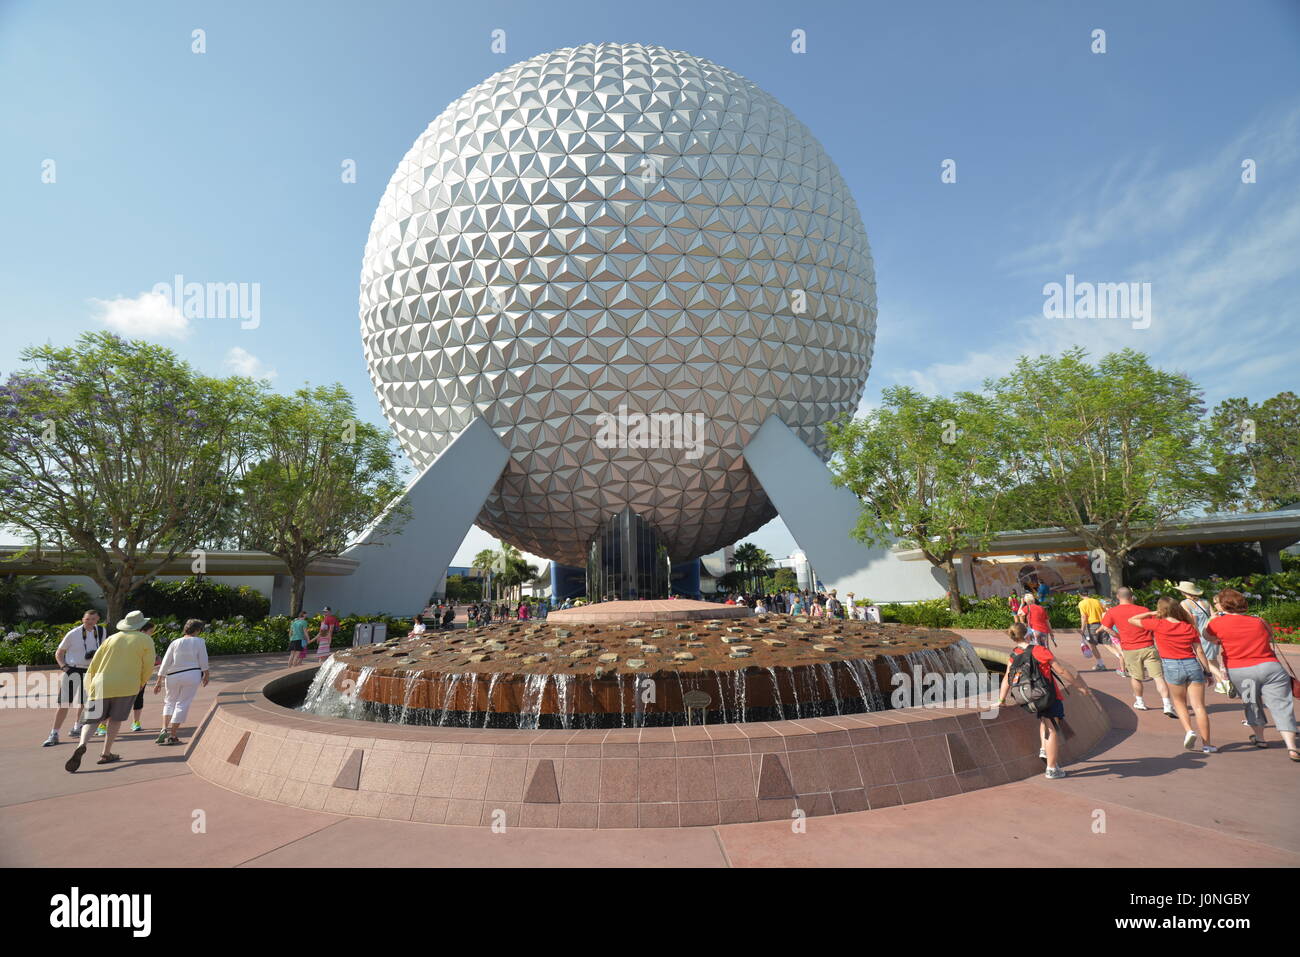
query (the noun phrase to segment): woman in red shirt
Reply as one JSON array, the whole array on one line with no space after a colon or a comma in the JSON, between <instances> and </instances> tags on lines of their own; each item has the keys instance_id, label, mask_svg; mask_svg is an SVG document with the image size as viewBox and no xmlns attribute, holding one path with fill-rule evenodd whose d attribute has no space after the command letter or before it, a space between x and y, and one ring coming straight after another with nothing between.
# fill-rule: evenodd
<instances>
[{"instance_id":1,"label":"woman in red shirt","mask_svg":"<svg viewBox=\"0 0 1300 957\"><path fill-rule=\"evenodd\" d=\"M1049 640L1053 640L1050 622L1047 610L1034 595L1027 593L1025 597L1025 604L1023 608L1024 621L1027 627L1029 640L1044 647L1048 646Z\"/></svg>"},{"instance_id":2,"label":"woman in red shirt","mask_svg":"<svg viewBox=\"0 0 1300 957\"><path fill-rule=\"evenodd\" d=\"M1284 740L1291 760L1300 763L1300 753L1297 749L1296 724L1290 674L1275 654L1272 645L1274 638L1271 626L1258 617L1246 614L1247 603L1243 594L1234 589L1224 589L1216 595L1214 603L1219 614L1204 625L1205 638L1221 645L1224 665L1231 681L1241 693L1247 721L1251 728L1250 743L1258 748L1268 747L1263 739L1265 720L1263 712L1266 707L1271 714L1275 726Z\"/></svg>"},{"instance_id":3,"label":"woman in red shirt","mask_svg":"<svg viewBox=\"0 0 1300 957\"><path fill-rule=\"evenodd\" d=\"M1190 615L1176 598L1160 597L1156 609L1130 618L1130 625L1152 632L1166 683L1169 687L1174 709L1185 731L1184 748L1194 751L1199 733L1204 754L1218 751L1210 742L1209 716L1205 706L1206 671L1210 668L1200 644L1198 631ZM1189 709L1195 716L1195 729Z\"/></svg>"}]
</instances>

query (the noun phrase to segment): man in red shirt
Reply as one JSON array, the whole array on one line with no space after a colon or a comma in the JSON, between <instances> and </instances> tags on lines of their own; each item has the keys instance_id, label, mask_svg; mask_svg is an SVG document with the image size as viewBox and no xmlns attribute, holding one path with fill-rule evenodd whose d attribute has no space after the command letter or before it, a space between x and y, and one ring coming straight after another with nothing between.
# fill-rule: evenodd
<instances>
[{"instance_id":1,"label":"man in red shirt","mask_svg":"<svg viewBox=\"0 0 1300 957\"><path fill-rule=\"evenodd\" d=\"M1121 588L1115 593L1119 604L1108 610L1102 618L1101 627L1110 633L1119 644L1135 700L1133 706L1135 710L1149 710L1143 699L1143 679L1152 678L1163 702L1163 712L1170 717L1177 718L1163 673L1160 657L1155 646L1152 632L1132 625L1130 619L1139 615L1150 614L1150 609L1134 604L1132 591L1128 588Z\"/></svg>"}]
</instances>

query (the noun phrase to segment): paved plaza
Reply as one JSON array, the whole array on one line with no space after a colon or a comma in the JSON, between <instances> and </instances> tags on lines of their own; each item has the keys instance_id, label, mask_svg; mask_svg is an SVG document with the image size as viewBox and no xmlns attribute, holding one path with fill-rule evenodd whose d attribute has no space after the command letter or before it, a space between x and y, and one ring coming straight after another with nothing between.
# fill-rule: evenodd
<instances>
[{"instance_id":1,"label":"paved plaza","mask_svg":"<svg viewBox=\"0 0 1300 957\"><path fill-rule=\"evenodd\" d=\"M190 771L184 750L155 746L160 698L148 696L144 732L125 734L114 749L124 757L120 765L95 766L98 745L92 745L82 770L74 776L62 768L73 744L41 749L51 712L26 708L5 711L0 728L0 865L91 868L97 866L458 866L1024 866L1024 848L1032 846L1039 866L1300 866L1300 818L1293 811L1297 769L1270 728L1273 746L1264 752L1248 747L1239 703L1211 694L1212 731L1218 754L1183 751L1178 724L1157 710L1134 713L1125 680L1111 672L1085 675L1113 724L1109 734L1059 781L1034 778L919 803L806 819L802 832L787 821L645 830L508 828L500 834L485 826L436 825L311 811L252 798L210 783ZM201 691L191 714L199 723L223 692L283 667L283 654L214 659L212 683ZM973 644L1006 648L1006 639L998 632L963 631ZM1075 642L1063 639L1059 654L1075 668L1088 667ZM1300 652L1288 649L1288 658L1300 664Z\"/></svg>"}]
</instances>

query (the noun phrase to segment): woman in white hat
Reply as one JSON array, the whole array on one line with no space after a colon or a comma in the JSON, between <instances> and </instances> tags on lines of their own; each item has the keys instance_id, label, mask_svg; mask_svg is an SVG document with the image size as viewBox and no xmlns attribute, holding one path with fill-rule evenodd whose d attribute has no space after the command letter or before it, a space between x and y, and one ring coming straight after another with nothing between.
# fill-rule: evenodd
<instances>
[{"instance_id":1,"label":"woman in white hat","mask_svg":"<svg viewBox=\"0 0 1300 957\"><path fill-rule=\"evenodd\" d=\"M1202 590L1192 582L1184 580L1175 585L1177 591L1183 596L1181 604L1191 617L1199 635L1201 645L1206 657L1208 666L1215 680L1214 690L1222 694L1233 695L1234 689L1218 657L1220 647L1218 643L1205 640L1205 627L1215 613L1209 602L1204 599Z\"/></svg>"}]
</instances>

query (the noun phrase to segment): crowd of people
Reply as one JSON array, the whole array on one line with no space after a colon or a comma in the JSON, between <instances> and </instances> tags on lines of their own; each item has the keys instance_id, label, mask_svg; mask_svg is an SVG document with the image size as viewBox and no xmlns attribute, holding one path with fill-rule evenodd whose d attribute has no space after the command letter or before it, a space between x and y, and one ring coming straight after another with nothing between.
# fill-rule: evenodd
<instances>
[{"instance_id":1,"label":"crowd of people","mask_svg":"<svg viewBox=\"0 0 1300 957\"><path fill-rule=\"evenodd\" d=\"M1109 672L1104 656L1113 658L1114 672L1129 682L1135 711L1149 711L1145 696L1148 681L1161 699L1161 711L1181 725L1184 749L1215 754L1206 689L1243 702L1250 747L1264 749L1267 710L1292 762L1300 762L1293 698L1300 684L1278 652L1271 624L1249 613L1246 597L1234 588L1222 589L1210 601L1194 583L1185 581L1177 585L1177 594L1159 597L1153 610L1136 603L1132 589L1120 588L1113 603L1093 593L1078 598L1080 650L1095 672ZM209 666L203 622L192 618L159 658L154 643L155 624L138 611L131 611L109 636L96 611L90 609L63 638L54 655L61 674L55 719L44 747L59 745L62 728L71 712L78 745L64 767L77 772L92 735L104 738L99 764L122 760L112 749L128 717L132 733L141 731L145 694L157 667L152 693L164 695L157 745L181 745L179 731L199 688L209 683ZM1066 692L1092 693L1083 676L1052 652L1058 641L1040 587L1008 599L1014 621L1008 632L1014 646L1001 688L999 704L1011 697L1035 711L1040 723L1040 752L1049 778L1061 778L1059 739ZM755 613L880 622L880 608L830 590L727 595L724 604L752 608ZM302 665L311 642L326 654L341 622L327 606L315 633L304 610L290 622L289 666ZM464 610L470 629L498 621L546 618L548 604L521 602L473 602ZM457 611L453 603L440 603L415 616L409 637L454 627Z\"/></svg>"},{"instance_id":2,"label":"crowd of people","mask_svg":"<svg viewBox=\"0 0 1300 957\"><path fill-rule=\"evenodd\" d=\"M496 602L485 601L470 603L464 606L466 627L474 628L508 620L529 620L533 618L546 619L549 608L546 602L521 601L517 603L500 601ZM412 637L432 631L453 629L458 615L457 605L449 602L432 605L414 617L412 627L407 636Z\"/></svg>"},{"instance_id":3,"label":"crowd of people","mask_svg":"<svg viewBox=\"0 0 1300 957\"><path fill-rule=\"evenodd\" d=\"M847 596L847 602L840 599L835 588L827 592L806 590L787 590L770 593L737 593L728 595L722 604L749 607L757 614L786 614L794 616L805 616L815 619L824 618L881 622L881 614L878 606L868 603L857 603L851 594Z\"/></svg>"},{"instance_id":4,"label":"crowd of people","mask_svg":"<svg viewBox=\"0 0 1300 957\"><path fill-rule=\"evenodd\" d=\"M1177 594L1158 597L1155 610L1136 603L1131 588L1118 588L1115 602L1109 604L1096 594L1084 594L1078 601L1081 652L1094 662L1092 672L1108 672L1101 649L1114 658L1116 675L1128 679L1135 711L1149 710L1144 693L1149 681L1161 698L1163 714L1180 722L1184 749L1216 754L1206 696L1208 687L1225 697L1242 699L1251 747L1266 749L1264 710L1268 711L1292 761L1300 763L1293 698L1300 685L1279 652L1271 624L1249 613L1247 600L1241 592L1227 587L1208 600L1197 585L1185 580L1176 586ZM1047 763L1047 778L1064 777L1059 764L1058 732L1064 713L1064 693L1071 688L1089 694L1085 680L1050 650L1058 643L1041 594L1033 591L1008 599L1015 620L1008 633L1015 647L1001 687L1000 703L1005 703L1014 685L1023 688L1016 700L1035 711L1040 721L1041 756ZM1051 694L1040 705L1028 701L1034 694L1025 690L1036 666Z\"/></svg>"},{"instance_id":5,"label":"crowd of people","mask_svg":"<svg viewBox=\"0 0 1300 957\"><path fill-rule=\"evenodd\" d=\"M194 618L185 623L181 636L170 642L161 658L156 654L154 640L156 625L139 611L132 611L116 624L116 631L108 637L96 611L84 612L81 623L66 634L54 654L61 673L54 725L43 746L51 747L59 745L61 730L70 712L74 715L71 731L78 744L64 766L69 773L78 772L92 736L104 738L98 764L114 764L122 759L112 748L128 718L133 717L130 731L141 732L144 696L156 667L158 671L152 693L163 695L161 728L154 743L165 746L180 745L179 731L199 688L209 682L209 665L206 644L201 636L206 624Z\"/></svg>"}]
</instances>

